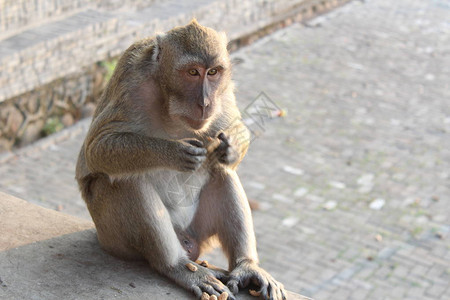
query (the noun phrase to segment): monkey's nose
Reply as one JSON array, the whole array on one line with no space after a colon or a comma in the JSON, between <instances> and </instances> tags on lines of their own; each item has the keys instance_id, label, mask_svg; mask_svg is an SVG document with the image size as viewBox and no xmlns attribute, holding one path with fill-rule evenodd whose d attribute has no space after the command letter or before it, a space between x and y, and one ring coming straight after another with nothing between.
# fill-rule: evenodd
<instances>
[{"instance_id":1,"label":"monkey's nose","mask_svg":"<svg viewBox=\"0 0 450 300\"><path fill-rule=\"evenodd\" d=\"M206 117L206 109L208 105L204 105L203 107L202 105L200 106L201 112L201 119L205 119Z\"/></svg>"},{"instance_id":2,"label":"monkey's nose","mask_svg":"<svg viewBox=\"0 0 450 300\"><path fill-rule=\"evenodd\" d=\"M207 99L202 99L199 103L200 107L205 108L209 106L210 105L210 101Z\"/></svg>"},{"instance_id":3,"label":"monkey's nose","mask_svg":"<svg viewBox=\"0 0 450 300\"><path fill-rule=\"evenodd\" d=\"M201 111L201 117L202 119L206 119L208 117L207 114L208 107L210 106L210 101L204 98L203 100L198 103Z\"/></svg>"}]
</instances>

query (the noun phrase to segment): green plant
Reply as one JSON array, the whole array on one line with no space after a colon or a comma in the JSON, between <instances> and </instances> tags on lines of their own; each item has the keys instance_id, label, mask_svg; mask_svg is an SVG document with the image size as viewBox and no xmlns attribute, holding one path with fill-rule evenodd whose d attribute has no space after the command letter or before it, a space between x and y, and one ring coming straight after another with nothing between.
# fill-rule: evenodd
<instances>
[{"instance_id":1,"label":"green plant","mask_svg":"<svg viewBox=\"0 0 450 300\"><path fill-rule=\"evenodd\" d=\"M114 60L107 61L103 61L100 63L102 67L104 67L106 70L105 80L106 82L110 80L117 64L118 60L119 59L112 59Z\"/></svg>"},{"instance_id":2,"label":"green plant","mask_svg":"<svg viewBox=\"0 0 450 300\"><path fill-rule=\"evenodd\" d=\"M51 134L55 133L63 129L64 127L63 123L56 117L51 117L46 120L46 121L43 128L42 129L42 134L43 136L47 136Z\"/></svg>"}]
</instances>

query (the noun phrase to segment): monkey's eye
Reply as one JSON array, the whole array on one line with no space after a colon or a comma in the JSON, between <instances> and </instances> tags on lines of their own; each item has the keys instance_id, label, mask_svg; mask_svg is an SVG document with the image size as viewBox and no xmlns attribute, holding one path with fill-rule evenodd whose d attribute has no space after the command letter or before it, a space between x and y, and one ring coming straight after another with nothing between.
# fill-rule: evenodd
<instances>
[{"instance_id":1,"label":"monkey's eye","mask_svg":"<svg viewBox=\"0 0 450 300\"><path fill-rule=\"evenodd\" d=\"M218 71L215 67L214 69L210 69L207 74L213 76L217 74Z\"/></svg>"},{"instance_id":2,"label":"monkey's eye","mask_svg":"<svg viewBox=\"0 0 450 300\"><path fill-rule=\"evenodd\" d=\"M196 76L199 75L199 72L195 69L191 69L187 72L192 76Z\"/></svg>"}]
</instances>

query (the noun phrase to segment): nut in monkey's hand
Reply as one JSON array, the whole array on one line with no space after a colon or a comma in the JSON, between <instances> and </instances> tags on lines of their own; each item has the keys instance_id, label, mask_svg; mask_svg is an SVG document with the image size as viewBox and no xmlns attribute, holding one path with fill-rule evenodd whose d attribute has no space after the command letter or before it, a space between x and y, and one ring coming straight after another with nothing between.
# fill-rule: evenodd
<instances>
[{"instance_id":1,"label":"nut in monkey's hand","mask_svg":"<svg viewBox=\"0 0 450 300\"><path fill-rule=\"evenodd\" d=\"M191 263L187 263L186 266L191 272L196 272L198 269L196 265L195 267L195 265Z\"/></svg>"},{"instance_id":2,"label":"nut in monkey's hand","mask_svg":"<svg viewBox=\"0 0 450 300\"><path fill-rule=\"evenodd\" d=\"M212 153L220 144L220 140L218 138L208 137L206 139L206 145L207 153Z\"/></svg>"},{"instance_id":3,"label":"nut in monkey's hand","mask_svg":"<svg viewBox=\"0 0 450 300\"><path fill-rule=\"evenodd\" d=\"M209 266L209 265L208 261L204 260L205 261L201 261L199 264L204 267L208 268Z\"/></svg>"},{"instance_id":4,"label":"nut in monkey's hand","mask_svg":"<svg viewBox=\"0 0 450 300\"><path fill-rule=\"evenodd\" d=\"M205 292L203 292L201 299L202 300L209 300L210 298L209 294Z\"/></svg>"},{"instance_id":5,"label":"nut in monkey's hand","mask_svg":"<svg viewBox=\"0 0 450 300\"><path fill-rule=\"evenodd\" d=\"M255 290L251 290L250 288L249 293L251 296L259 297L261 294L261 292Z\"/></svg>"}]
</instances>

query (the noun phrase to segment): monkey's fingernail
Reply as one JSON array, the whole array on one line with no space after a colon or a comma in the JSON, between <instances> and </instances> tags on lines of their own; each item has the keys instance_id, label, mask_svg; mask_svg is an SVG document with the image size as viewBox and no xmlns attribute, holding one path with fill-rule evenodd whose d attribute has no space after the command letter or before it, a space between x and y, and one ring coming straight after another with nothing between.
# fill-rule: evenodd
<instances>
[{"instance_id":1,"label":"monkey's fingernail","mask_svg":"<svg viewBox=\"0 0 450 300\"><path fill-rule=\"evenodd\" d=\"M253 296L258 297L262 294L261 293L260 291L250 290L249 289L249 294Z\"/></svg>"},{"instance_id":2,"label":"monkey's fingernail","mask_svg":"<svg viewBox=\"0 0 450 300\"><path fill-rule=\"evenodd\" d=\"M211 295L209 299L210 300L218 300L217 296L215 295Z\"/></svg>"},{"instance_id":3,"label":"monkey's fingernail","mask_svg":"<svg viewBox=\"0 0 450 300\"><path fill-rule=\"evenodd\" d=\"M209 267L209 265L208 261L205 260L201 262L200 265L207 268Z\"/></svg>"},{"instance_id":4,"label":"monkey's fingernail","mask_svg":"<svg viewBox=\"0 0 450 300\"><path fill-rule=\"evenodd\" d=\"M218 300L227 300L229 295L228 294L227 292L223 292L218 298Z\"/></svg>"},{"instance_id":5,"label":"monkey's fingernail","mask_svg":"<svg viewBox=\"0 0 450 300\"><path fill-rule=\"evenodd\" d=\"M195 272L198 270L197 266L196 266L191 263L187 263L186 266L190 271Z\"/></svg>"},{"instance_id":6,"label":"monkey's fingernail","mask_svg":"<svg viewBox=\"0 0 450 300\"><path fill-rule=\"evenodd\" d=\"M203 292L201 299L202 300L209 300L210 298L209 294L205 292Z\"/></svg>"},{"instance_id":7,"label":"monkey's fingernail","mask_svg":"<svg viewBox=\"0 0 450 300\"><path fill-rule=\"evenodd\" d=\"M218 135L218 139L219 139L225 143L228 144L227 136L222 132Z\"/></svg>"}]
</instances>

